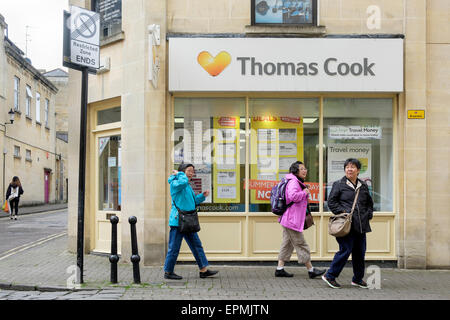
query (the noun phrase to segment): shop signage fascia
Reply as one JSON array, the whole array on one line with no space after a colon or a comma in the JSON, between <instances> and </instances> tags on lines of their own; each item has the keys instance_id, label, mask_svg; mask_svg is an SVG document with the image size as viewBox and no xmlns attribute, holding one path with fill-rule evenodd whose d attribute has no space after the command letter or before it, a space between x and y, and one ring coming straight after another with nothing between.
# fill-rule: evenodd
<instances>
[{"instance_id":1,"label":"shop signage fascia","mask_svg":"<svg viewBox=\"0 0 450 320\"><path fill-rule=\"evenodd\" d=\"M278 92L403 92L403 38L383 39L335 38L306 39L292 38L169 38L169 92L205 92L209 91L222 92L253 92L257 91Z\"/></svg>"}]
</instances>

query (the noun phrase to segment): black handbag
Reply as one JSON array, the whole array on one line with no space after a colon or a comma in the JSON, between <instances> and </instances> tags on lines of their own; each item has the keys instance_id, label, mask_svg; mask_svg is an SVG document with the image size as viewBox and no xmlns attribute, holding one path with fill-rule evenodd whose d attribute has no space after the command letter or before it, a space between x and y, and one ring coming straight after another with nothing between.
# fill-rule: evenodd
<instances>
[{"instance_id":1,"label":"black handbag","mask_svg":"<svg viewBox=\"0 0 450 320\"><path fill-rule=\"evenodd\" d=\"M198 211L197 206L194 210L186 211L179 209L176 205L174 200L173 203L175 206L178 212L179 220L178 218L179 225L179 229L180 233L192 233L200 231L200 226L198 216ZM194 205L195 203L195 196L194 198Z\"/></svg>"}]
</instances>

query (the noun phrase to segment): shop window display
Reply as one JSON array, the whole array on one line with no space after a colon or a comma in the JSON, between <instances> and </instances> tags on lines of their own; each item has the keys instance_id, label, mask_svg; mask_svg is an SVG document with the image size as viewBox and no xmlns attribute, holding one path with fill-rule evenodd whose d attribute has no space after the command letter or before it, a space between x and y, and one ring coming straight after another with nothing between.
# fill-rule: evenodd
<instances>
[{"instance_id":1,"label":"shop window display","mask_svg":"<svg viewBox=\"0 0 450 320\"><path fill-rule=\"evenodd\" d=\"M250 129L250 176L249 185L250 191L249 212L270 212L270 189L288 174L290 165L296 161L302 161L308 169L307 182L311 190L310 205L311 211L319 211L319 154L318 150L319 134L319 99L250 99L249 103Z\"/></svg>"},{"instance_id":2,"label":"shop window display","mask_svg":"<svg viewBox=\"0 0 450 320\"><path fill-rule=\"evenodd\" d=\"M204 212L245 212L245 192L244 188L245 172L245 99L241 98L175 98L175 116L174 131L171 138L174 144L173 154L174 170L182 162L195 164L195 174L191 182L192 188L196 194L206 190L210 190L210 194L200 206L200 210Z\"/></svg>"},{"instance_id":3,"label":"shop window display","mask_svg":"<svg viewBox=\"0 0 450 320\"><path fill-rule=\"evenodd\" d=\"M324 178L328 195L334 182L344 176L344 163L346 159L351 157L359 159L362 165L359 178L367 183L372 194L375 211L393 211L393 142L392 99L377 99L325 98L324 103ZM324 211L329 211L326 200L324 206Z\"/></svg>"}]
</instances>

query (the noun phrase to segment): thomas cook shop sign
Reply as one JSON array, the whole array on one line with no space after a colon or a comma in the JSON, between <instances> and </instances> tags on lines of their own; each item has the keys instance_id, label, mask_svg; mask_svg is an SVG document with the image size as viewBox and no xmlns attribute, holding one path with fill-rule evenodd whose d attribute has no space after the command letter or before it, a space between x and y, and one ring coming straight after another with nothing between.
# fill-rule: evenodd
<instances>
[{"instance_id":1,"label":"thomas cook shop sign","mask_svg":"<svg viewBox=\"0 0 450 320\"><path fill-rule=\"evenodd\" d=\"M169 38L169 91L255 91L308 92L403 92L403 39L328 39L232 38Z\"/></svg>"}]
</instances>

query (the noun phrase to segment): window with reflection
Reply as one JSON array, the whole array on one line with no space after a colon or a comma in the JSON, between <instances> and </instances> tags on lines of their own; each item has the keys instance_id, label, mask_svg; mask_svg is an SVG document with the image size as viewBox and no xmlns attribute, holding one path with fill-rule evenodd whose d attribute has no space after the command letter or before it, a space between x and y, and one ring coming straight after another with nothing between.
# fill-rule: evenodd
<instances>
[{"instance_id":1,"label":"window with reflection","mask_svg":"<svg viewBox=\"0 0 450 320\"><path fill-rule=\"evenodd\" d=\"M245 212L245 192L244 188L245 172L245 99L241 98L176 98L174 108L175 115L174 124L174 131L171 138L174 144L173 154L174 168L176 170L181 162L192 163L195 167L195 174L191 182L194 192L198 194L206 190L210 190L210 194L200 206L200 210L206 212Z\"/></svg>"},{"instance_id":2,"label":"window with reflection","mask_svg":"<svg viewBox=\"0 0 450 320\"><path fill-rule=\"evenodd\" d=\"M306 183L311 189L310 206L311 211L319 211L319 151L318 147L319 137L319 99L249 99L250 131L250 167L249 194L250 212L271 212L270 197L271 188L289 173L290 165L297 161L302 161L308 170Z\"/></svg>"},{"instance_id":3,"label":"window with reflection","mask_svg":"<svg viewBox=\"0 0 450 320\"><path fill-rule=\"evenodd\" d=\"M317 25L317 0L252 0L251 4L252 6L252 25L265 24L294 25Z\"/></svg>"},{"instance_id":4,"label":"window with reflection","mask_svg":"<svg viewBox=\"0 0 450 320\"><path fill-rule=\"evenodd\" d=\"M101 137L98 140L98 153L99 193L99 210L104 210L121 211L121 135L113 135L113 136Z\"/></svg>"},{"instance_id":5,"label":"window with reflection","mask_svg":"<svg viewBox=\"0 0 450 320\"><path fill-rule=\"evenodd\" d=\"M373 199L375 211L393 211L393 142L392 99L383 99L375 98L365 99L343 98L325 98L324 104L324 179L327 185L326 196L330 193L333 182L345 176L344 169L344 163L347 158L356 158L361 162L362 166L360 171L359 178L367 183ZM329 211L326 200L323 209Z\"/></svg>"}]
</instances>

